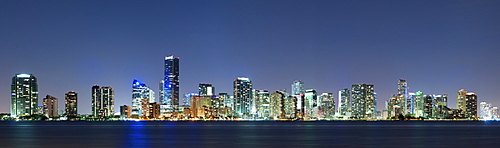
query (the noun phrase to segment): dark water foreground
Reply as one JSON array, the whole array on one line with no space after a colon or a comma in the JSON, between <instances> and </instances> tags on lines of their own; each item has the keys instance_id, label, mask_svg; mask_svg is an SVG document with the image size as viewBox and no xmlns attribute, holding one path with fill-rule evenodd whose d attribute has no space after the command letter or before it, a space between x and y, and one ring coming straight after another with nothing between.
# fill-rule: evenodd
<instances>
[{"instance_id":1,"label":"dark water foreground","mask_svg":"<svg viewBox=\"0 0 500 148\"><path fill-rule=\"evenodd\" d=\"M85 147L89 148L94 147L219 147L223 148L242 147L487 147L495 147L500 146L500 122L490 121L443 121L439 122L423 121L348 121L316 122L283 122L277 121L255 122L246 121L218 122L189 121L171 122L167 121L157 122L140 121L118 122L56 122L5 121L0 123L0 147Z\"/></svg>"}]
</instances>

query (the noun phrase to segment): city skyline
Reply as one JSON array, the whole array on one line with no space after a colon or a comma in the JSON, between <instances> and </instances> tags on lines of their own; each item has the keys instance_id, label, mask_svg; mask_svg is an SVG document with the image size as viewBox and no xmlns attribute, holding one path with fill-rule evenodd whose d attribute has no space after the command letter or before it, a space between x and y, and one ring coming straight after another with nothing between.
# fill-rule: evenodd
<instances>
[{"instance_id":1,"label":"city skyline","mask_svg":"<svg viewBox=\"0 0 500 148\"><path fill-rule=\"evenodd\" d=\"M265 89L270 92L285 89L290 93L293 80L303 80L305 89L316 89L319 94L326 92L335 94L340 90L359 83L374 84L377 95L377 110L381 111L385 101L398 93L397 80L406 78L409 92L421 91L425 94L448 94L448 106L454 108L457 91L463 89L477 94L478 102L485 101L496 105L500 104L494 84L500 83L498 42L500 31L497 27L500 23L497 17L500 13L494 6L498 6L498 2L443 1L430 4L418 2L328 2L320 1L304 2L298 1L278 2L239 2L223 1L191 3L176 1L157 3L140 2L120 3L98 2L94 5L78 2L36 2L24 3L2 1L0 5L0 17L6 24L0 24L0 40L2 71L0 75L0 92L4 92L0 100L0 112L9 113L9 85L13 76L19 73L31 73L38 79L39 97L49 95L60 99L59 106L61 110L65 92L74 91L78 93L78 114L91 114L91 85L112 86L115 92L115 113L121 105L131 105L131 93L130 83L134 78L149 85L153 91L158 92L157 83L164 77L162 56L174 55L182 58L180 64L180 94L197 92L199 83L210 83L217 88L216 93L225 92L232 95L232 80L241 76L251 78L254 89ZM335 101L340 99L334 94Z\"/></svg>"}]
</instances>

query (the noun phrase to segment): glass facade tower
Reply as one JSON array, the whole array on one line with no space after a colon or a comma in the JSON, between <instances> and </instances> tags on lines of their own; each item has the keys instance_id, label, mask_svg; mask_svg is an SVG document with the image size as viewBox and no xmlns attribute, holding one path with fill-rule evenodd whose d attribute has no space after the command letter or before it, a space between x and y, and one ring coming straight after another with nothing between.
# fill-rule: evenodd
<instances>
[{"instance_id":1,"label":"glass facade tower","mask_svg":"<svg viewBox=\"0 0 500 148\"><path fill-rule=\"evenodd\" d=\"M178 110L180 93L179 92L179 57L175 58L172 54L171 56L166 56L165 58L164 69L164 78L162 82L162 97L160 101L161 109L160 109L162 113L173 112Z\"/></svg>"},{"instance_id":2,"label":"glass facade tower","mask_svg":"<svg viewBox=\"0 0 500 148\"><path fill-rule=\"evenodd\" d=\"M11 116L16 117L24 115L29 116L37 113L38 101L38 91L37 78L31 74L18 74L12 78L11 91Z\"/></svg>"}]
</instances>

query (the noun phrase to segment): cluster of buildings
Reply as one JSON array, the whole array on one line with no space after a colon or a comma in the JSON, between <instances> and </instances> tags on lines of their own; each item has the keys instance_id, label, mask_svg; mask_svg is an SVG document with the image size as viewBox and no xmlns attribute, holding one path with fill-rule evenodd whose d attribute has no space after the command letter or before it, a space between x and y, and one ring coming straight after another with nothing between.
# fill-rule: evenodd
<instances>
[{"instance_id":1,"label":"cluster of buildings","mask_svg":"<svg viewBox=\"0 0 500 148\"><path fill-rule=\"evenodd\" d=\"M398 93L386 101L385 108L382 113L382 119L393 118L397 118L402 116L406 118L410 116L409 118L443 119L478 119L477 99L477 95L472 92L468 92L462 89L457 92L456 97L456 108L454 109L448 107L448 94L425 94L419 91L415 93L413 92L408 92L407 81L403 79L398 79Z\"/></svg>"},{"instance_id":2,"label":"cluster of buildings","mask_svg":"<svg viewBox=\"0 0 500 148\"><path fill-rule=\"evenodd\" d=\"M348 119L397 119L402 117L408 118L443 119L478 119L477 94L463 90L457 92L457 104L455 110L448 107L448 94L424 94L419 91L415 93L409 92L406 80L399 79L397 94L392 96L385 104L385 110L377 112L377 97L373 84L352 84L350 88L340 90L336 100L333 93L319 93L314 89L304 89L304 82L298 80L292 81L291 92L284 90L270 91L262 89L255 89L250 79L246 77L238 77L233 82L233 94L223 93L216 94L214 85L200 82L198 92L186 93L181 96L179 90L179 57L166 56L164 66L164 77L160 82L158 103L155 97L155 91L143 83L137 80L133 80L132 85L131 106L119 106L120 116L115 115L114 92L113 87L92 85L92 113L88 118L97 119L108 119L112 118L133 119L208 120L258 119L267 120L325 120ZM16 118L24 116L43 115L49 118L64 117L70 119L78 118L78 93L71 91L65 94L65 110L58 113L58 99L48 94L43 100L43 105L38 106L38 92L37 79L31 74L18 74L12 78L11 91L11 117ZM480 118L496 119L499 110L486 102L480 104Z\"/></svg>"}]
</instances>

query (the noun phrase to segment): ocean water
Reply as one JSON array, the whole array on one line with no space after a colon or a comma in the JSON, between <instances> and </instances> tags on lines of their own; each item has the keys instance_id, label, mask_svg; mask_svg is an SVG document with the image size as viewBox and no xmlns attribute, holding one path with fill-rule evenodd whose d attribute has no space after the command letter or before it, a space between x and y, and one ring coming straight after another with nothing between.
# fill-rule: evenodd
<instances>
[{"instance_id":1,"label":"ocean water","mask_svg":"<svg viewBox=\"0 0 500 148\"><path fill-rule=\"evenodd\" d=\"M0 147L67 147L71 148L82 147L90 148L97 147L213 147L223 148L244 147L399 147L500 147L500 122L490 121L371 121L319 121L314 122L298 121L289 122L281 121L229 121L223 122L217 121L179 121L175 122L163 121L159 122L151 121L131 121L87 122L54 121L50 122L36 121L1 121L0 126Z\"/></svg>"}]
</instances>

